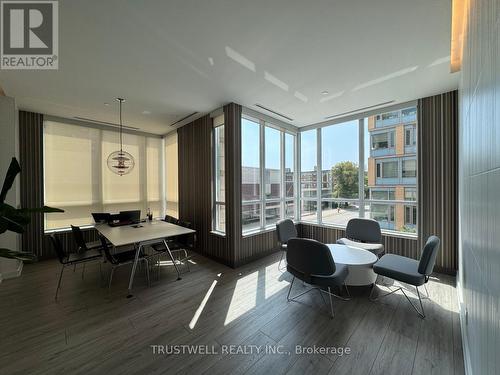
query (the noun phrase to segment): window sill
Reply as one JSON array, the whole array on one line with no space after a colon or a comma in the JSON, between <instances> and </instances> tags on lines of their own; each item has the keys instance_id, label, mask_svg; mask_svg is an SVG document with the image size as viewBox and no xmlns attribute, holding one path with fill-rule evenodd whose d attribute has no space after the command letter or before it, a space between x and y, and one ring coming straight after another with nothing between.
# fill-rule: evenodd
<instances>
[{"instance_id":1,"label":"window sill","mask_svg":"<svg viewBox=\"0 0 500 375\"><path fill-rule=\"evenodd\" d=\"M71 227L63 227L65 228L48 229L44 230L44 234L47 235L47 234L60 233L67 233L71 232ZM93 229L94 227L94 225L83 225L85 226L80 226L80 229L85 230Z\"/></svg>"},{"instance_id":2,"label":"window sill","mask_svg":"<svg viewBox=\"0 0 500 375\"><path fill-rule=\"evenodd\" d=\"M391 237L408 238L406 239L417 240L418 238L418 234L414 233L397 232L397 231L386 230L382 229L381 231L382 235ZM319 227L323 227L328 228L344 230L346 229L346 226L337 225L329 224L320 224L313 222L303 221L299 221L297 224L311 225Z\"/></svg>"},{"instance_id":3,"label":"window sill","mask_svg":"<svg viewBox=\"0 0 500 375\"><path fill-rule=\"evenodd\" d=\"M215 235L220 237L224 237L224 238L226 237L226 233L218 231L213 230L209 232L211 233L209 234Z\"/></svg>"},{"instance_id":4,"label":"window sill","mask_svg":"<svg viewBox=\"0 0 500 375\"><path fill-rule=\"evenodd\" d=\"M242 232L242 238L246 238L261 234L271 232L276 230L275 226L273 226L271 227L261 228L259 229L246 232Z\"/></svg>"}]
</instances>

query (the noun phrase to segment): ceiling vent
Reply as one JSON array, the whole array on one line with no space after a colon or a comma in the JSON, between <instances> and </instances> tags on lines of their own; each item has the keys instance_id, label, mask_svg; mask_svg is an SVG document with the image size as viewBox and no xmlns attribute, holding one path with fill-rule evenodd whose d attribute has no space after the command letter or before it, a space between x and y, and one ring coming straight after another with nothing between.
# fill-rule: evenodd
<instances>
[{"instance_id":1,"label":"ceiling vent","mask_svg":"<svg viewBox=\"0 0 500 375\"><path fill-rule=\"evenodd\" d=\"M352 114L374 108L390 104L395 102L395 100L390 100L392 101L389 101L373 105L365 107L359 108L355 110L350 111L337 114L325 117L326 120L334 118L341 116Z\"/></svg>"},{"instance_id":2,"label":"ceiling vent","mask_svg":"<svg viewBox=\"0 0 500 375\"><path fill-rule=\"evenodd\" d=\"M89 122L105 126L119 128L120 126L120 124L113 123L94 119L76 116L74 118L78 120ZM139 128L137 127L127 126L123 125L122 127L125 129L132 130L139 130Z\"/></svg>"},{"instance_id":3,"label":"ceiling vent","mask_svg":"<svg viewBox=\"0 0 500 375\"><path fill-rule=\"evenodd\" d=\"M178 120L170 125L171 126L173 126L182 122L195 115L199 113L200 112L194 112Z\"/></svg>"},{"instance_id":4,"label":"ceiling vent","mask_svg":"<svg viewBox=\"0 0 500 375\"><path fill-rule=\"evenodd\" d=\"M266 107L260 104L255 104L255 106L281 117L289 121L294 121L293 119L285 115L273 110Z\"/></svg>"}]
</instances>

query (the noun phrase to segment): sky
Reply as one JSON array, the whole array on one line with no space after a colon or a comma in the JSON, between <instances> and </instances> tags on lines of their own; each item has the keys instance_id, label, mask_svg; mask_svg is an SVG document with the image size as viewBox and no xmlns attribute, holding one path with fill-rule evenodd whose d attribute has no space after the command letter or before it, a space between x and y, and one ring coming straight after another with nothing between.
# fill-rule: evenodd
<instances>
[{"instance_id":1,"label":"sky","mask_svg":"<svg viewBox=\"0 0 500 375\"><path fill-rule=\"evenodd\" d=\"M358 145L358 120L347 122L322 128L322 169L329 169L338 162L345 161L352 161L358 163L359 156ZM259 147L260 143L259 132L259 125L242 117L242 166L259 167ZM301 133L302 142L301 145L301 167L302 171L308 171L313 170L316 163L316 130L312 130ZM266 168L280 169L280 132L274 129L266 127L265 135L266 161L265 159ZM285 143L285 153L286 167L291 166L293 158L293 136L286 136ZM367 120L365 120L365 170L367 167L367 161L369 154L369 137L367 129Z\"/></svg>"}]
</instances>

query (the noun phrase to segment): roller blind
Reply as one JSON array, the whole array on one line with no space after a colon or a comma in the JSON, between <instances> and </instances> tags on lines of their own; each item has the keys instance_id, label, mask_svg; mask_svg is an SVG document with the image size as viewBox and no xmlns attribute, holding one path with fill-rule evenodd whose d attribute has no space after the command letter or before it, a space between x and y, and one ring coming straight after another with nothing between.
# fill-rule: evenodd
<instances>
[{"instance_id":1,"label":"roller blind","mask_svg":"<svg viewBox=\"0 0 500 375\"><path fill-rule=\"evenodd\" d=\"M166 214L173 216L178 218L178 146L178 141L177 132L173 132L165 137L165 176L166 198Z\"/></svg>"},{"instance_id":2,"label":"roller blind","mask_svg":"<svg viewBox=\"0 0 500 375\"><path fill-rule=\"evenodd\" d=\"M161 170L162 142L159 138L123 133L123 148L135 158L135 167L130 174L119 176L111 172L108 168L106 162L110 153L119 149L119 132L51 121L44 121L44 174L45 204L65 209L65 213L47 214L45 218L45 229L67 228L71 225L87 225L93 223L91 212L117 212L130 209L141 209L141 217L145 217L147 208L152 208L154 216L162 216L161 191Z\"/></svg>"}]
</instances>

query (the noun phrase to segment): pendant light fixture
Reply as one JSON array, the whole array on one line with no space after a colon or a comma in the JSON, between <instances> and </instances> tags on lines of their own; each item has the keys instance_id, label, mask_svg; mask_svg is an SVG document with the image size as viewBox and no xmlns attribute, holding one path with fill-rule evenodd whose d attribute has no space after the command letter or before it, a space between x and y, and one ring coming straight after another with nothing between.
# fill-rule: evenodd
<instances>
[{"instance_id":1,"label":"pendant light fixture","mask_svg":"<svg viewBox=\"0 0 500 375\"><path fill-rule=\"evenodd\" d=\"M119 132L120 138L120 150L112 153L108 156L107 163L108 168L114 173L120 176L125 175L131 172L135 166L135 162L133 156L127 152L123 151L122 136L122 103L126 100L122 98L115 98L119 103L119 112L120 128Z\"/></svg>"}]
</instances>

